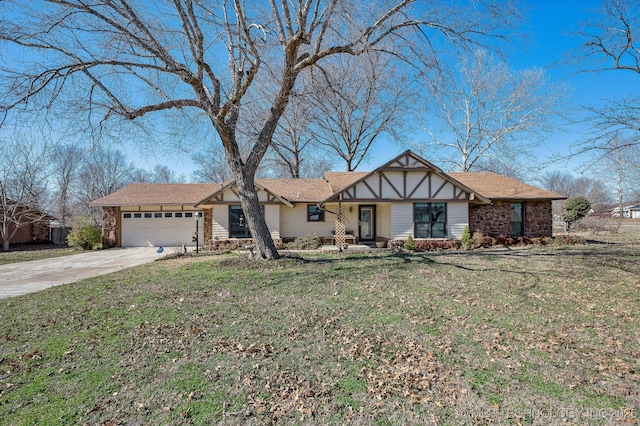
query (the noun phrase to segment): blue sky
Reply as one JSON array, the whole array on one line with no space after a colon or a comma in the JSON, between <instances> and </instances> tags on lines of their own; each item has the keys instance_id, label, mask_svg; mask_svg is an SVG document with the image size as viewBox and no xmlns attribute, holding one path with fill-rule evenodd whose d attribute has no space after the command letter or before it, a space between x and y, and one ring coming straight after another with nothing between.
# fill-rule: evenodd
<instances>
[{"instance_id":1,"label":"blue sky","mask_svg":"<svg viewBox=\"0 0 640 426\"><path fill-rule=\"evenodd\" d=\"M600 1L594 0L571 1L563 0L539 0L525 2L527 21L518 29L527 36L525 41L513 40L511 44L511 50L507 58L510 65L515 69L534 67L544 68L553 82L564 82L570 84L570 98L566 108L571 111L580 111L580 106L597 105L605 98L619 98L640 92L640 75L626 71L580 72L584 69L589 68L588 64L567 64L565 60L568 54L579 46L583 40L574 34L581 29L581 24L594 17L592 12L600 8ZM587 125L565 125L556 129L547 135L545 143L537 149L536 156L542 161L568 154L570 145L585 137ZM153 153L145 143L144 154L139 153L140 149L132 146L127 149L131 154L132 158L139 167L152 168L155 163L165 164L189 178L193 169L189 153L182 156L173 154L168 158L161 152ZM405 150L407 146L401 146L384 139L377 141L370 158L361 165L360 170L371 170ZM583 172L587 157L577 157L568 162L559 162L548 165L548 169L560 169L577 174ZM340 163L335 165L335 170L342 170L344 166ZM417 134L411 137L418 140L421 135Z\"/></svg>"},{"instance_id":2,"label":"blue sky","mask_svg":"<svg viewBox=\"0 0 640 426\"><path fill-rule=\"evenodd\" d=\"M589 0L576 1L554 0L527 1L525 13L529 19L518 29L527 36L523 42L513 41L507 61L514 70L535 67L544 68L552 82L562 82L569 85L571 91L566 108L570 111L579 112L582 106L597 106L606 98L619 98L640 92L640 75L629 71L616 71L584 72L590 64L568 63L567 55L581 45L584 40L575 34L581 30L584 23L594 17L593 12L599 9L601 1ZM545 136L545 143L537 149L536 156L541 160L554 159L570 153L570 146L584 138L588 125L572 125L565 123ZM371 170L405 149L393 144L385 143L377 145L377 152L364 167ZM547 170L558 169L576 174L587 172L585 164L589 163L589 157L582 156L566 161L554 162L548 165ZM535 175L530 180L535 180Z\"/></svg>"}]
</instances>

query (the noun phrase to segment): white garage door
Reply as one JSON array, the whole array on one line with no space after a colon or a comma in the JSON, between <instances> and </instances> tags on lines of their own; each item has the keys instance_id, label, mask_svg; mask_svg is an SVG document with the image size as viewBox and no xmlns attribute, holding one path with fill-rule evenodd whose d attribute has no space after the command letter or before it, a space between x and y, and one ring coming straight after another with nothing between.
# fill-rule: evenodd
<instances>
[{"instance_id":1,"label":"white garage door","mask_svg":"<svg viewBox=\"0 0 640 426\"><path fill-rule=\"evenodd\" d=\"M184 243L188 246L196 246L192 240L196 229L195 212L124 212L122 216L122 247L160 246L167 247L180 246ZM200 245L204 244L203 220L201 212L198 223Z\"/></svg>"}]
</instances>

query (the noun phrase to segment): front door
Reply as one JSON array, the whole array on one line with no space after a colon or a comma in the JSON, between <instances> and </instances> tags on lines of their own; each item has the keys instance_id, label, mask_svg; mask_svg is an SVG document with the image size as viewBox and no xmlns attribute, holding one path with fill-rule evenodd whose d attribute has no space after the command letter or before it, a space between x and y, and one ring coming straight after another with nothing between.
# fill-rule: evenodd
<instances>
[{"instance_id":1,"label":"front door","mask_svg":"<svg viewBox=\"0 0 640 426\"><path fill-rule=\"evenodd\" d=\"M376 235L375 224L375 206L359 206L359 239L362 241L371 241L375 240Z\"/></svg>"}]
</instances>

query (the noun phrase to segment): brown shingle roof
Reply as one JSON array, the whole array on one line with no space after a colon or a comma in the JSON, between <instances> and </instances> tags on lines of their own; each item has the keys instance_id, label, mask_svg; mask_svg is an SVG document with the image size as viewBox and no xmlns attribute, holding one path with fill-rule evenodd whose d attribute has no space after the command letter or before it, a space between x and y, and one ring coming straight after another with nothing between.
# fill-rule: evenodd
<instances>
[{"instance_id":1,"label":"brown shingle roof","mask_svg":"<svg viewBox=\"0 0 640 426\"><path fill-rule=\"evenodd\" d=\"M316 202L332 195L331 188L328 182L322 179L256 179L256 183L276 195L284 198L293 203L298 202Z\"/></svg>"},{"instance_id":2,"label":"brown shingle roof","mask_svg":"<svg viewBox=\"0 0 640 426\"><path fill-rule=\"evenodd\" d=\"M91 206L118 206L143 205L147 204L152 205L161 204L172 205L193 205L200 200L221 188L220 184L211 183L203 184L160 184L138 183L126 186L111 194L91 202Z\"/></svg>"},{"instance_id":3,"label":"brown shingle roof","mask_svg":"<svg viewBox=\"0 0 640 426\"><path fill-rule=\"evenodd\" d=\"M353 184L360 179L370 174L370 172L324 172L324 177L329 184L332 192L322 199L326 198L345 189Z\"/></svg>"},{"instance_id":4,"label":"brown shingle roof","mask_svg":"<svg viewBox=\"0 0 640 426\"><path fill-rule=\"evenodd\" d=\"M448 175L477 192L483 196L490 199L517 200L546 200L565 199L566 197L557 193L544 190L524 183L512 178L491 172L449 172Z\"/></svg>"}]
</instances>

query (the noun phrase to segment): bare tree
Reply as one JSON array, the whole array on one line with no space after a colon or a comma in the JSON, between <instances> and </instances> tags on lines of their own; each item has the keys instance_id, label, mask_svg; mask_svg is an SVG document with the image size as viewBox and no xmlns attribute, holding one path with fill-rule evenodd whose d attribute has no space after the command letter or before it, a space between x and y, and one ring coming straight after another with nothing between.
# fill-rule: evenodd
<instances>
[{"instance_id":1,"label":"bare tree","mask_svg":"<svg viewBox=\"0 0 640 426\"><path fill-rule=\"evenodd\" d=\"M67 226L75 215L73 205L73 196L72 192L78 178L79 169L84 157L83 150L74 145L61 145L53 147L53 164L54 168L52 177L54 181L53 196L54 215L59 222L61 226Z\"/></svg>"},{"instance_id":2,"label":"bare tree","mask_svg":"<svg viewBox=\"0 0 640 426\"><path fill-rule=\"evenodd\" d=\"M577 62L583 70L597 72L615 70L640 74L640 17L640 8L635 0L603 0L601 9L597 18L585 27L585 30L579 33L585 40L577 54ZM577 144L577 154L596 150L610 150L609 141L619 139L623 134L626 145L640 145L640 98L636 92L628 96L608 99L603 105L586 107L587 115L586 121L592 124L592 136Z\"/></svg>"},{"instance_id":3,"label":"bare tree","mask_svg":"<svg viewBox=\"0 0 640 426\"><path fill-rule=\"evenodd\" d=\"M604 148L603 154L598 156L595 163L598 167L602 179L609 183L614 189L621 218L623 217L624 205L625 201L633 201L634 194L634 190L637 186L640 178L640 149L637 145L631 144L623 137L616 134L608 140Z\"/></svg>"},{"instance_id":4,"label":"bare tree","mask_svg":"<svg viewBox=\"0 0 640 426\"><path fill-rule=\"evenodd\" d=\"M315 67L309 79L309 93L305 100L310 104L309 112L311 136L331 155L343 160L347 171L354 171L366 157L375 141L384 134L400 140L400 131L407 121L406 113L409 101L413 93L408 82L399 75L391 57L378 52L368 52L358 57L339 56L334 58L328 63Z\"/></svg>"},{"instance_id":5,"label":"bare tree","mask_svg":"<svg viewBox=\"0 0 640 426\"><path fill-rule=\"evenodd\" d=\"M632 0L603 0L601 10L597 19L592 23L586 26L585 30L579 33L585 39L579 54L582 63L594 63L596 70L626 70L640 74L640 46L638 42L640 38L640 10L636 1Z\"/></svg>"},{"instance_id":6,"label":"bare tree","mask_svg":"<svg viewBox=\"0 0 640 426\"><path fill-rule=\"evenodd\" d=\"M101 214L98 208L89 207L89 203L94 200L110 194L123 187L133 182L136 171L135 167L122 152L116 149L109 149L98 147L88 153L80 167L79 178L74 189L77 206L76 210L93 219L98 226L101 221Z\"/></svg>"},{"instance_id":7,"label":"bare tree","mask_svg":"<svg viewBox=\"0 0 640 426\"><path fill-rule=\"evenodd\" d=\"M435 157L442 162L462 171L469 171L477 167L479 161L490 154L504 163L514 163L533 147L542 133L546 131L551 120L556 117L562 98L563 88L550 84L543 69L529 69L518 72L512 71L505 62L498 59L485 50L478 50L469 59L461 58L457 68L441 73L439 78L427 79L425 83L430 97L429 102L433 116L442 126L441 132L431 127L430 133L433 140L423 145L423 150L433 149Z\"/></svg>"},{"instance_id":8,"label":"bare tree","mask_svg":"<svg viewBox=\"0 0 640 426\"><path fill-rule=\"evenodd\" d=\"M410 44L415 34L443 33L450 39L464 42L487 35L513 18L511 5L505 2L471 2L464 11L459 6L446 12L443 6L414 5L412 0L352 3L335 0L315 0L246 2L235 0L211 3L194 0L135 2L128 0L102 0L91 2L80 0L0 2L0 38L26 57L37 57L38 61L21 68L20 62L6 64L0 75L7 93L2 110L7 111L41 96L47 98L49 107L54 107L69 87L81 90L90 117L107 126L116 115L133 121L151 113L166 112L173 109L198 111L209 121L220 137L259 257L276 258L278 254L260 209L254 183L255 173L268 148L299 75L305 70L332 56L341 54L358 55L375 47L392 35L402 34ZM246 98L260 79L278 76L273 97L264 100L260 131L253 140L249 154L243 157L238 144L237 131Z\"/></svg>"},{"instance_id":9,"label":"bare tree","mask_svg":"<svg viewBox=\"0 0 640 426\"><path fill-rule=\"evenodd\" d=\"M187 180L185 176L176 172L165 165L157 164L150 170L142 169L139 168L134 171L131 179L132 183L183 183Z\"/></svg>"},{"instance_id":10,"label":"bare tree","mask_svg":"<svg viewBox=\"0 0 640 426\"><path fill-rule=\"evenodd\" d=\"M206 183L213 182L222 183L232 179L233 174L226 160L223 148L220 145L218 148L208 147L195 153L192 157L192 161L197 165L197 167L192 174L192 179L197 182L202 182Z\"/></svg>"},{"instance_id":11,"label":"bare tree","mask_svg":"<svg viewBox=\"0 0 640 426\"><path fill-rule=\"evenodd\" d=\"M279 123L272 141L272 150L267 155L265 166L281 177L301 178L306 177L320 177L322 173L331 167L331 163L319 150L310 129L312 109L307 99L307 93L294 92Z\"/></svg>"},{"instance_id":12,"label":"bare tree","mask_svg":"<svg viewBox=\"0 0 640 426\"><path fill-rule=\"evenodd\" d=\"M517 163L505 161L507 160L496 156L486 155L476 163L476 169L479 171L487 171L496 173L516 179L521 180L525 180L526 174L524 168Z\"/></svg>"},{"instance_id":13,"label":"bare tree","mask_svg":"<svg viewBox=\"0 0 640 426\"><path fill-rule=\"evenodd\" d=\"M0 142L0 236L2 240L2 251L8 251L10 240L20 228L40 221L47 216L43 209L44 199L46 195L46 182L49 174L48 165L48 157L46 151L35 143L17 138L7 138Z\"/></svg>"},{"instance_id":14,"label":"bare tree","mask_svg":"<svg viewBox=\"0 0 640 426\"><path fill-rule=\"evenodd\" d=\"M588 199L592 207L596 213L602 213L608 206L611 202L611 194L603 180L597 178L584 176L575 176L569 173L562 171L551 171L545 173L539 178L540 184L544 189L561 194L569 198L578 197L584 197ZM564 201L553 201L553 214L557 217L561 217Z\"/></svg>"}]
</instances>

